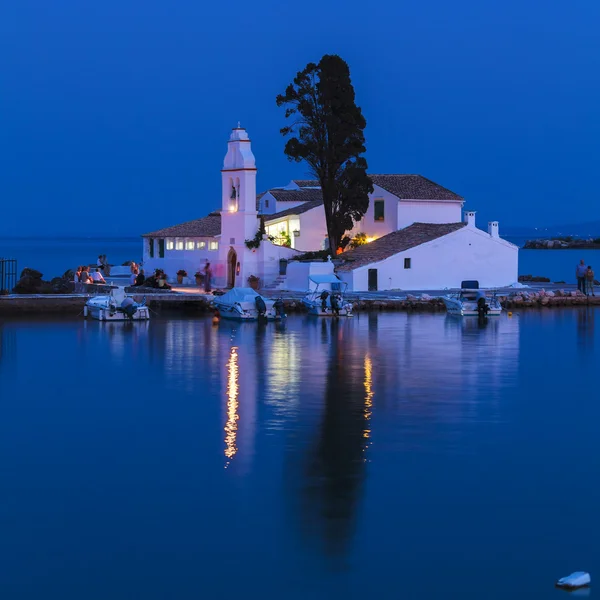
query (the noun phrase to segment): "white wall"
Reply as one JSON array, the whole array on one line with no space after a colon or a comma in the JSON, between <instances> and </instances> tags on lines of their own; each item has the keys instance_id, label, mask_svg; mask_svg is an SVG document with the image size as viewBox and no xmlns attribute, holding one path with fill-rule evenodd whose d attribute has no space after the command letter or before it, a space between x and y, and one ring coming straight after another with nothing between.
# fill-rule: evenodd
<instances>
[{"instance_id":1,"label":"white wall","mask_svg":"<svg viewBox=\"0 0 600 600\"><path fill-rule=\"evenodd\" d=\"M301 291L306 292L312 287L315 288L314 284L311 286L309 280L309 275L324 274L333 274L334 270L333 262L329 261L323 262L306 262L292 261L287 266L286 278L282 288L289 291Z\"/></svg>"},{"instance_id":2,"label":"white wall","mask_svg":"<svg viewBox=\"0 0 600 600\"><path fill-rule=\"evenodd\" d=\"M396 230L398 218L398 198L377 185L374 185L374 193L369 195L369 206L363 218L357 223L352 231L346 234L351 237L360 232L375 238L381 237ZM384 221L378 221L374 220L374 200L384 200Z\"/></svg>"},{"instance_id":3,"label":"white wall","mask_svg":"<svg viewBox=\"0 0 600 600\"><path fill-rule=\"evenodd\" d=\"M149 249L149 242L148 238L144 238L143 243L143 266L146 276L150 275L158 268L163 269L167 275L169 281L175 281L177 271L183 269L187 271L189 280L193 283L195 272L202 269L207 260L212 263L218 260L219 250L209 250L209 244L218 240L218 238L165 238L165 254L164 258L159 258L158 253L158 238L154 238L154 258L150 258ZM191 241L195 244L202 241L206 243L206 248L201 250L197 249L193 250L166 250L166 240L180 241L184 241L184 249L186 242Z\"/></svg>"},{"instance_id":4,"label":"white wall","mask_svg":"<svg viewBox=\"0 0 600 600\"><path fill-rule=\"evenodd\" d=\"M456 223L462 221L462 202L439 201L407 200L401 200L398 202L397 221L397 228L402 229L416 222L427 223Z\"/></svg>"},{"instance_id":5,"label":"white wall","mask_svg":"<svg viewBox=\"0 0 600 600\"><path fill-rule=\"evenodd\" d=\"M259 202L259 211L261 214L268 215L274 214L277 210L276 201L274 197L267 191L261 198ZM268 201L268 208L266 205Z\"/></svg>"},{"instance_id":6,"label":"white wall","mask_svg":"<svg viewBox=\"0 0 600 600\"><path fill-rule=\"evenodd\" d=\"M518 280L518 247L500 238L493 238L487 233L473 227L468 226L446 236L395 255L383 261L358 268L351 272L341 272L337 274L349 284L349 289L356 291L368 291L368 269L378 269L378 290L400 289L407 290L458 288L463 280L478 280L481 287L499 287L509 285ZM404 269L404 258L411 258L411 269Z\"/></svg>"},{"instance_id":7,"label":"white wall","mask_svg":"<svg viewBox=\"0 0 600 600\"><path fill-rule=\"evenodd\" d=\"M324 207L322 205L299 215L300 223L300 236L295 239L295 248L302 251L320 251L323 247L323 243L327 235Z\"/></svg>"},{"instance_id":8,"label":"white wall","mask_svg":"<svg viewBox=\"0 0 600 600\"><path fill-rule=\"evenodd\" d=\"M284 259L288 260L299 255L299 252L293 249L276 245L268 241L263 240L258 250L259 270L259 276L261 279L261 287L271 284L279 277L280 259Z\"/></svg>"}]
</instances>

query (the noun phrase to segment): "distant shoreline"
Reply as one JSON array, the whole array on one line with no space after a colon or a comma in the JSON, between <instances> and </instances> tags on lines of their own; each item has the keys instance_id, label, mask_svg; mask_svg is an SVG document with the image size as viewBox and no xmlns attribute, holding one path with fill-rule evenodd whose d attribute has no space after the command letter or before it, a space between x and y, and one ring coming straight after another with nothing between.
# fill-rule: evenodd
<instances>
[{"instance_id":1,"label":"distant shoreline","mask_svg":"<svg viewBox=\"0 0 600 600\"><path fill-rule=\"evenodd\" d=\"M522 248L523 249L546 250L600 250L600 238L589 240L562 238L556 239L545 239L527 240Z\"/></svg>"}]
</instances>

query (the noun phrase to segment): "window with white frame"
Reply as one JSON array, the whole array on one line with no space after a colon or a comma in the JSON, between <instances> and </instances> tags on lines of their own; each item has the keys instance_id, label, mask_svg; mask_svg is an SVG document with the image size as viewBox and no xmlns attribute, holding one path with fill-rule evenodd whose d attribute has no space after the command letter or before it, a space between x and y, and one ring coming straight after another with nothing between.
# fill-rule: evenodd
<instances>
[{"instance_id":1,"label":"window with white frame","mask_svg":"<svg viewBox=\"0 0 600 600\"><path fill-rule=\"evenodd\" d=\"M209 250L214 251L218 250L218 242L216 241L211 241L209 244Z\"/></svg>"},{"instance_id":2,"label":"window with white frame","mask_svg":"<svg viewBox=\"0 0 600 600\"><path fill-rule=\"evenodd\" d=\"M175 249L178 250L183 250L184 248L184 242L181 240L176 240Z\"/></svg>"},{"instance_id":3,"label":"window with white frame","mask_svg":"<svg viewBox=\"0 0 600 600\"><path fill-rule=\"evenodd\" d=\"M195 245L194 241L186 241L186 242L185 246L186 250L194 250Z\"/></svg>"},{"instance_id":4,"label":"window with white frame","mask_svg":"<svg viewBox=\"0 0 600 600\"><path fill-rule=\"evenodd\" d=\"M173 250L174 248L174 244L173 240L169 239L167 239L166 242L166 249L169 250Z\"/></svg>"},{"instance_id":5,"label":"window with white frame","mask_svg":"<svg viewBox=\"0 0 600 600\"><path fill-rule=\"evenodd\" d=\"M198 250L202 250L206 249L206 242L204 241L200 241L196 242L196 249Z\"/></svg>"}]
</instances>

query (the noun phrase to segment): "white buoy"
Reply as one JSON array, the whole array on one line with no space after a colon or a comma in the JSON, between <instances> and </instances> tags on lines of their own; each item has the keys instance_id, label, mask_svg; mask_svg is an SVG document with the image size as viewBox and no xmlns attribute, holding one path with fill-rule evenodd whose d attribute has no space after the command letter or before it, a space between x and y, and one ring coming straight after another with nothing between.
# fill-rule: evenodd
<instances>
[{"instance_id":1,"label":"white buoy","mask_svg":"<svg viewBox=\"0 0 600 600\"><path fill-rule=\"evenodd\" d=\"M583 587L589 586L591 582L591 578L588 572L575 572L567 576L560 579L556 582L556 586L561 588L568 589L575 589Z\"/></svg>"}]
</instances>

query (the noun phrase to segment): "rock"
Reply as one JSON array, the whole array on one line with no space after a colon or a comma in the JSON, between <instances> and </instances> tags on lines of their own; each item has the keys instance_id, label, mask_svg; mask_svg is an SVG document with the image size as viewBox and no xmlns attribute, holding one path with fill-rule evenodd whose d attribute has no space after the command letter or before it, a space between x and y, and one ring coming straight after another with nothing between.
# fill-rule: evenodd
<instances>
[{"instance_id":1,"label":"rock","mask_svg":"<svg viewBox=\"0 0 600 600\"><path fill-rule=\"evenodd\" d=\"M13 292L17 294L35 294L39 293L42 282L41 278L35 278L28 275L23 275L17 282L14 288L13 287Z\"/></svg>"},{"instance_id":2,"label":"rock","mask_svg":"<svg viewBox=\"0 0 600 600\"><path fill-rule=\"evenodd\" d=\"M420 299L423 301L428 301L432 300L431 296L425 293L421 295Z\"/></svg>"},{"instance_id":3,"label":"rock","mask_svg":"<svg viewBox=\"0 0 600 600\"><path fill-rule=\"evenodd\" d=\"M414 302L418 300L416 296L409 294L408 293L406 299L412 302Z\"/></svg>"},{"instance_id":4,"label":"rock","mask_svg":"<svg viewBox=\"0 0 600 600\"><path fill-rule=\"evenodd\" d=\"M546 291L545 296L550 297L554 297L555 295L555 293L551 290L547 292Z\"/></svg>"},{"instance_id":5,"label":"rock","mask_svg":"<svg viewBox=\"0 0 600 600\"><path fill-rule=\"evenodd\" d=\"M545 296L540 299L540 304L544 306L548 305L550 301L550 298L546 296Z\"/></svg>"},{"instance_id":6,"label":"rock","mask_svg":"<svg viewBox=\"0 0 600 600\"><path fill-rule=\"evenodd\" d=\"M24 268L22 271L20 276L21 278L26 277L32 277L30 278L41 280L43 276L44 275L40 272L34 269L28 268Z\"/></svg>"}]
</instances>

